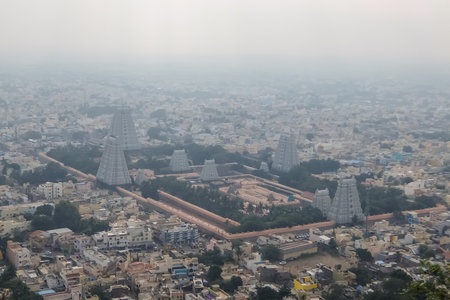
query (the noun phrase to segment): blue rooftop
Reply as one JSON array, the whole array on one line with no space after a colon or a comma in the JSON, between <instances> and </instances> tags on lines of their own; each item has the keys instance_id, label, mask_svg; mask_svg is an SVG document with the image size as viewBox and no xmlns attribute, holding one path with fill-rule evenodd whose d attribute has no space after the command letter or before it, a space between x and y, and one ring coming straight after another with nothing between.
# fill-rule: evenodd
<instances>
[{"instance_id":1,"label":"blue rooftop","mask_svg":"<svg viewBox=\"0 0 450 300\"><path fill-rule=\"evenodd\" d=\"M35 292L37 294L43 296L41 295L46 295L56 293L53 289L49 289L47 290L43 290Z\"/></svg>"}]
</instances>

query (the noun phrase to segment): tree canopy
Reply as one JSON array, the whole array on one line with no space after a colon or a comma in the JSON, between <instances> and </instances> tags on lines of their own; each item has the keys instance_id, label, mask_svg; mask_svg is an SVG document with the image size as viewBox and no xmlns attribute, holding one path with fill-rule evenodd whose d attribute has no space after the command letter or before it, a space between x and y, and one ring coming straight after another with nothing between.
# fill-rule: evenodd
<instances>
[{"instance_id":1,"label":"tree canopy","mask_svg":"<svg viewBox=\"0 0 450 300\"><path fill-rule=\"evenodd\" d=\"M38 168L33 171L26 171L22 173L18 170L14 170L11 175L11 177L21 184L25 183L29 183L35 185L41 184L47 182L55 182L64 181L68 179L68 175L67 171L58 164L53 162L49 162L44 168Z\"/></svg>"},{"instance_id":2,"label":"tree canopy","mask_svg":"<svg viewBox=\"0 0 450 300\"><path fill-rule=\"evenodd\" d=\"M38 140L42 138L42 134L40 132L36 131L28 131L24 133L22 137L26 140L31 139Z\"/></svg>"},{"instance_id":3,"label":"tree canopy","mask_svg":"<svg viewBox=\"0 0 450 300\"><path fill-rule=\"evenodd\" d=\"M207 275L207 279L211 282L217 281L217 280L221 279L221 276L222 270L219 266L215 265L212 265L209 269Z\"/></svg>"},{"instance_id":4,"label":"tree canopy","mask_svg":"<svg viewBox=\"0 0 450 300\"><path fill-rule=\"evenodd\" d=\"M225 262L233 261L232 255L232 251L228 252L230 254L224 255L222 255L220 251L216 246L213 250L209 250L204 252L200 255L198 256L199 262L209 266L215 265L220 266L224 265Z\"/></svg>"},{"instance_id":5,"label":"tree canopy","mask_svg":"<svg viewBox=\"0 0 450 300\"><path fill-rule=\"evenodd\" d=\"M366 267L359 267L355 268L350 268L349 271L350 271L356 275L356 281L358 285L364 286L370 282L372 278L369 271Z\"/></svg>"},{"instance_id":6,"label":"tree canopy","mask_svg":"<svg viewBox=\"0 0 450 300\"><path fill-rule=\"evenodd\" d=\"M268 244L270 245L267 245L262 248L261 249L262 258L267 260L274 261L279 260L281 257L281 252L279 248L274 245Z\"/></svg>"},{"instance_id":7,"label":"tree canopy","mask_svg":"<svg viewBox=\"0 0 450 300\"><path fill-rule=\"evenodd\" d=\"M44 205L37 207L35 212L34 215L42 215L51 216L53 215L53 211L54 207L52 205L48 204L44 204Z\"/></svg>"},{"instance_id":8,"label":"tree canopy","mask_svg":"<svg viewBox=\"0 0 450 300\"><path fill-rule=\"evenodd\" d=\"M312 192L314 193L316 189L323 189L328 188L330 192L330 196L333 196L336 190L337 186L337 182L333 181L319 179L319 178L312 176L312 172L308 168L306 165L302 164L294 167L287 173L281 173L278 182L282 184L302 190Z\"/></svg>"},{"instance_id":9,"label":"tree canopy","mask_svg":"<svg viewBox=\"0 0 450 300\"><path fill-rule=\"evenodd\" d=\"M233 276L228 280L226 280L221 283L221 287L225 292L230 293L232 294L238 287L243 285L243 281L242 281L241 277L237 276Z\"/></svg>"},{"instance_id":10,"label":"tree canopy","mask_svg":"<svg viewBox=\"0 0 450 300\"><path fill-rule=\"evenodd\" d=\"M363 249L359 248L360 249L356 249L356 253L360 261L368 262L372 262L373 260L373 258L371 254L367 249Z\"/></svg>"},{"instance_id":11,"label":"tree canopy","mask_svg":"<svg viewBox=\"0 0 450 300\"><path fill-rule=\"evenodd\" d=\"M95 174L97 171L99 164L98 160L101 156L101 152L100 152L98 147L89 145L77 146L70 145L62 147L58 147L49 151L47 155L67 165L86 173Z\"/></svg>"},{"instance_id":12,"label":"tree canopy","mask_svg":"<svg viewBox=\"0 0 450 300\"><path fill-rule=\"evenodd\" d=\"M78 231L80 225L81 217L78 211L77 207L68 201L61 201L55 206L55 210L54 217L55 226L60 227L66 227L74 231Z\"/></svg>"},{"instance_id":13,"label":"tree canopy","mask_svg":"<svg viewBox=\"0 0 450 300\"><path fill-rule=\"evenodd\" d=\"M54 214L52 216L52 210L50 205L45 205L38 207L32 219L31 224L33 230L48 230L58 228L66 227L78 233L83 233L90 235L100 231L109 230L109 223L105 221L100 221L94 218L82 219L76 206L68 201L62 201L55 206Z\"/></svg>"},{"instance_id":14,"label":"tree canopy","mask_svg":"<svg viewBox=\"0 0 450 300\"><path fill-rule=\"evenodd\" d=\"M187 182L177 180L173 177L160 177L150 181L144 182L141 189L143 197L150 197L158 199L157 190L160 189L175 196L179 197L185 201L189 202L224 217L237 220L241 218L242 214L239 210L243 205L241 200L237 199L232 199L217 191L201 187L193 187Z\"/></svg>"},{"instance_id":15,"label":"tree canopy","mask_svg":"<svg viewBox=\"0 0 450 300\"><path fill-rule=\"evenodd\" d=\"M257 299L260 300L281 300L282 298L282 296L275 290L267 286L263 287L258 287L257 290Z\"/></svg>"},{"instance_id":16,"label":"tree canopy","mask_svg":"<svg viewBox=\"0 0 450 300\"><path fill-rule=\"evenodd\" d=\"M234 233L239 232L255 231L273 228L286 227L291 227L293 226L307 224L324 221L325 219L319 209L307 206L302 209L297 207L289 206L272 206L270 210L269 214L263 216L251 215L244 215L240 220L240 226L230 228L229 231Z\"/></svg>"}]
</instances>

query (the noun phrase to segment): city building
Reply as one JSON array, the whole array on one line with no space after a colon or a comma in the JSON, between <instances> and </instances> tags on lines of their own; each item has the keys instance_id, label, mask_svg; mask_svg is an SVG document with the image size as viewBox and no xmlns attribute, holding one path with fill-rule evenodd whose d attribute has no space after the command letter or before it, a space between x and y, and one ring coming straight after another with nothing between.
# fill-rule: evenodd
<instances>
[{"instance_id":1,"label":"city building","mask_svg":"<svg viewBox=\"0 0 450 300\"><path fill-rule=\"evenodd\" d=\"M56 183L48 182L47 183L39 185L37 189L38 193L42 194L48 200L59 198L63 196L63 183L61 182Z\"/></svg>"},{"instance_id":2,"label":"city building","mask_svg":"<svg viewBox=\"0 0 450 300\"><path fill-rule=\"evenodd\" d=\"M31 252L26 248L22 247L19 243L8 240L7 243L6 256L9 262L16 268L24 267L27 266L31 265Z\"/></svg>"},{"instance_id":3,"label":"city building","mask_svg":"<svg viewBox=\"0 0 450 300\"><path fill-rule=\"evenodd\" d=\"M159 236L160 240L164 243L179 244L191 244L197 242L198 236L198 229L196 225L190 224L184 224L180 226L175 226L167 228L162 229Z\"/></svg>"},{"instance_id":4,"label":"city building","mask_svg":"<svg viewBox=\"0 0 450 300\"><path fill-rule=\"evenodd\" d=\"M114 249L142 249L150 247L153 243L153 238L151 229L145 224L145 222L134 217L132 217L126 221L113 224L111 230L97 233L92 236L95 246L99 249L105 250ZM78 242L79 248L83 247L83 241Z\"/></svg>"},{"instance_id":5,"label":"city building","mask_svg":"<svg viewBox=\"0 0 450 300\"><path fill-rule=\"evenodd\" d=\"M317 245L310 241L302 240L298 241L290 242L280 244L278 247L280 249L281 255L281 259L283 260L294 259L299 257L302 256L300 255L317 253Z\"/></svg>"}]
</instances>

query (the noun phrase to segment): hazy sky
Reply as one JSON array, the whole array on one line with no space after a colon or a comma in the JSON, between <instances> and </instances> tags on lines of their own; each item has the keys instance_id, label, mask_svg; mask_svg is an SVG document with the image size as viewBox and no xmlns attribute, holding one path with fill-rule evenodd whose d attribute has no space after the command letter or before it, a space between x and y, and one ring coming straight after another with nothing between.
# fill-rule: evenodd
<instances>
[{"instance_id":1,"label":"hazy sky","mask_svg":"<svg viewBox=\"0 0 450 300\"><path fill-rule=\"evenodd\" d=\"M122 60L149 61L204 58L216 60L232 60L261 59L275 61L279 59L305 61L330 61L372 63L398 63L431 64L450 63L450 1L446 0L328 0L291 1L275 0L179 0L142 1L124 0L28 0L1 0L0 11L0 59L6 60L39 62L54 59Z\"/></svg>"}]
</instances>

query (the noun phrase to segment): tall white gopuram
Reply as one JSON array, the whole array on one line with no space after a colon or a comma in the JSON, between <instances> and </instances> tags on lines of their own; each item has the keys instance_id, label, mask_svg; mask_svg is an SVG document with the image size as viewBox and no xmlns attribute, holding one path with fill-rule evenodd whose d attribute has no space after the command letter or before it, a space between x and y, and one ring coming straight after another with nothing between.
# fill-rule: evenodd
<instances>
[{"instance_id":1,"label":"tall white gopuram","mask_svg":"<svg viewBox=\"0 0 450 300\"><path fill-rule=\"evenodd\" d=\"M213 160L206 160L201 172L200 177L202 181L211 181L219 179L217 168L215 162L214 158Z\"/></svg>"},{"instance_id":2,"label":"tall white gopuram","mask_svg":"<svg viewBox=\"0 0 450 300\"><path fill-rule=\"evenodd\" d=\"M284 172L288 172L291 168L298 164L299 164L299 159L296 147L296 140L294 135L282 134L279 141L273 160L272 167L273 170Z\"/></svg>"},{"instance_id":3,"label":"tall white gopuram","mask_svg":"<svg viewBox=\"0 0 450 300\"><path fill-rule=\"evenodd\" d=\"M330 209L328 212L328 219L333 220L338 224L347 224L352 223L354 216L358 220L364 220L364 215L361 206L358 192L357 188L356 179L353 177L349 178L345 178L345 176L341 174L338 184L337 190Z\"/></svg>"},{"instance_id":4,"label":"tall white gopuram","mask_svg":"<svg viewBox=\"0 0 450 300\"><path fill-rule=\"evenodd\" d=\"M328 216L328 212L331 207L331 202L332 204L331 197L330 199L328 188L324 189L326 190L316 190L314 198L312 204L313 207L317 208L321 211L324 216Z\"/></svg>"},{"instance_id":5,"label":"tall white gopuram","mask_svg":"<svg viewBox=\"0 0 450 300\"><path fill-rule=\"evenodd\" d=\"M185 172L190 170L190 169L187 156L185 152L185 150L174 150L173 154L171 158L169 166L171 171L174 172Z\"/></svg>"},{"instance_id":6,"label":"tall white gopuram","mask_svg":"<svg viewBox=\"0 0 450 300\"><path fill-rule=\"evenodd\" d=\"M124 151L132 150L136 150L140 149L140 145L137 136L133 119L132 120L131 109L124 106L122 106L117 108L114 114L111 125L110 131L110 135L117 137L119 142L121 146Z\"/></svg>"},{"instance_id":7,"label":"tall white gopuram","mask_svg":"<svg viewBox=\"0 0 450 300\"><path fill-rule=\"evenodd\" d=\"M123 150L119 141L115 136L109 136L104 151L102 155L99 168L96 175L97 180L110 186L131 184L131 180L125 158Z\"/></svg>"}]
</instances>

